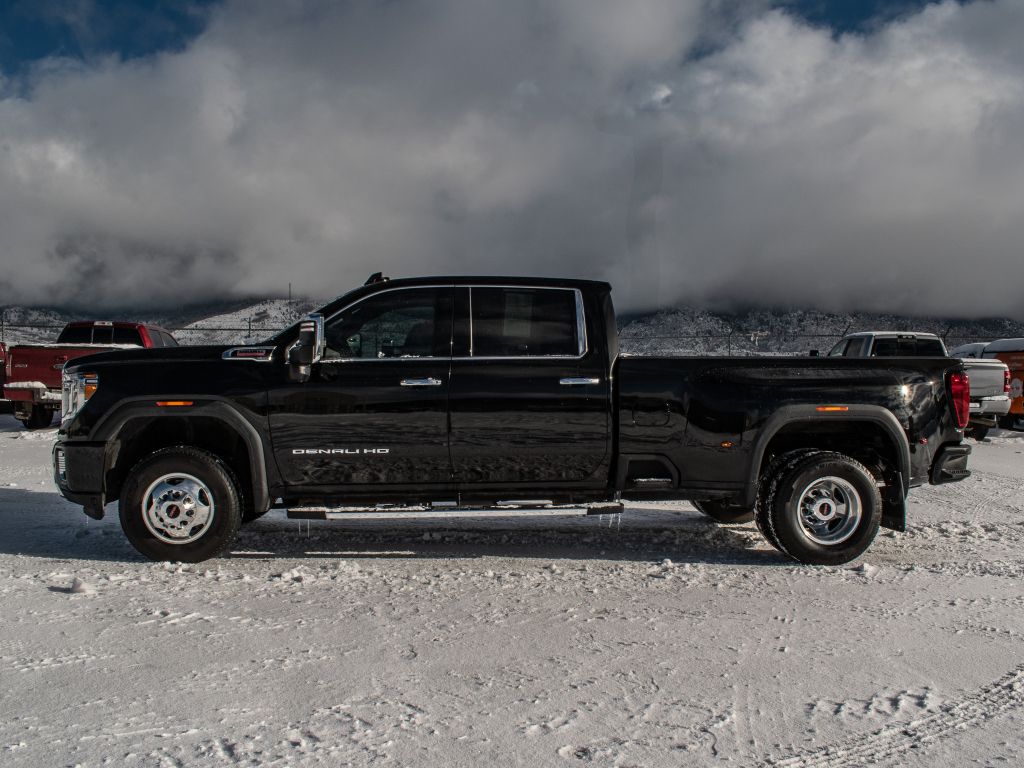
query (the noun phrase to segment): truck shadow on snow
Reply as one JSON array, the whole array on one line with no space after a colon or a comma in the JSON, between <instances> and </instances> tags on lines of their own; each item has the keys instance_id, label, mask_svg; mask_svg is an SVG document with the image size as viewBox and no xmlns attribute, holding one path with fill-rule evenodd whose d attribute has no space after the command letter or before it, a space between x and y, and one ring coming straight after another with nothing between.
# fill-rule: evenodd
<instances>
[{"instance_id":1,"label":"truck shadow on snow","mask_svg":"<svg viewBox=\"0 0 1024 768\"><path fill-rule=\"evenodd\" d=\"M321 558L480 558L484 557L607 560L657 560L668 558L678 562L719 562L760 565L777 565L789 563L763 541L753 525L722 527L693 512L664 513L659 521L648 516L638 523L627 511L619 522L612 518L547 518L543 520L519 519L497 516L463 519L456 521L432 520L300 522L270 515L244 528L231 553L232 558L298 557Z\"/></svg>"},{"instance_id":2,"label":"truck shadow on snow","mask_svg":"<svg viewBox=\"0 0 1024 768\"><path fill-rule=\"evenodd\" d=\"M290 520L276 511L244 527L226 559L262 560L284 558L313 558L381 559L438 558L465 559L489 557L606 560L657 560L669 558L676 562L715 562L775 566L788 562L763 542L753 525L721 527L694 512L628 510L619 518L513 518L493 515L448 522L442 519L310 522ZM0 554L45 558L126 562L145 562L122 535L115 504L110 506L103 521L92 521L54 491L0 486Z\"/></svg>"},{"instance_id":3,"label":"truck shadow on snow","mask_svg":"<svg viewBox=\"0 0 1024 768\"><path fill-rule=\"evenodd\" d=\"M4 532L0 539L0 554L61 559L116 561L130 561L141 559L124 537L116 516L108 514L103 521L95 521L85 516L78 507L65 500L54 490L45 490L41 485L38 490L30 488L0 487L0 529Z\"/></svg>"}]
</instances>

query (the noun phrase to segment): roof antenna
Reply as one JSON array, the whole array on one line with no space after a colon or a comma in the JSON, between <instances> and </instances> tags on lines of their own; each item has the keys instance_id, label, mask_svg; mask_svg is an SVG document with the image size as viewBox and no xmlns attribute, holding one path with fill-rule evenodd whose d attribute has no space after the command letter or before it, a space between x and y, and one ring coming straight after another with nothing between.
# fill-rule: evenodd
<instances>
[{"instance_id":1,"label":"roof antenna","mask_svg":"<svg viewBox=\"0 0 1024 768\"><path fill-rule=\"evenodd\" d=\"M391 279L388 277L384 277L381 272L372 273L363 285L370 285L381 282L386 282Z\"/></svg>"}]
</instances>

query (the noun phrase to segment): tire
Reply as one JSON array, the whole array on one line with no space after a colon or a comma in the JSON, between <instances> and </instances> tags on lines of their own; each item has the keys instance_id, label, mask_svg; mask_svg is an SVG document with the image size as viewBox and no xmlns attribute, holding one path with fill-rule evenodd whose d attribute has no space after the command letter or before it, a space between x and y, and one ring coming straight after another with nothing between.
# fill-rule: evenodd
<instances>
[{"instance_id":1,"label":"tire","mask_svg":"<svg viewBox=\"0 0 1024 768\"><path fill-rule=\"evenodd\" d=\"M1015 430L1018 418L1020 418L1014 414L1009 414L999 418L998 422L1001 429L1008 430Z\"/></svg>"},{"instance_id":2,"label":"tire","mask_svg":"<svg viewBox=\"0 0 1024 768\"><path fill-rule=\"evenodd\" d=\"M219 555L234 541L241 524L241 500L230 470L219 458L203 450L181 446L158 451L140 460L129 473L123 485L119 507L120 521L125 534L135 549L151 560L164 561L199 562Z\"/></svg>"},{"instance_id":3,"label":"tire","mask_svg":"<svg viewBox=\"0 0 1024 768\"><path fill-rule=\"evenodd\" d=\"M765 539L777 550L782 550L768 519L768 499L774 492L782 475L793 465L807 456L812 454L821 453L820 449L810 448L802 448L787 452L775 457L761 474L759 479L754 511L757 528Z\"/></svg>"},{"instance_id":4,"label":"tire","mask_svg":"<svg viewBox=\"0 0 1024 768\"><path fill-rule=\"evenodd\" d=\"M53 418L53 411L41 405L34 405L27 419L19 419L25 428L29 430L37 430L47 428L52 424Z\"/></svg>"},{"instance_id":5,"label":"tire","mask_svg":"<svg viewBox=\"0 0 1024 768\"><path fill-rule=\"evenodd\" d=\"M882 517L882 503L875 479L867 468L852 458L836 452L812 452L780 468L759 513L781 552L805 564L820 565L839 565L856 559L868 548L876 536Z\"/></svg>"},{"instance_id":6,"label":"tire","mask_svg":"<svg viewBox=\"0 0 1024 768\"><path fill-rule=\"evenodd\" d=\"M729 505L719 501L709 501L691 501L692 505L701 513L711 518L720 524L730 525L747 523L754 520L754 510L750 508Z\"/></svg>"},{"instance_id":7,"label":"tire","mask_svg":"<svg viewBox=\"0 0 1024 768\"><path fill-rule=\"evenodd\" d=\"M989 427L975 427L970 429L966 432L966 436L970 437L979 442L983 441L989 433L990 429Z\"/></svg>"}]
</instances>

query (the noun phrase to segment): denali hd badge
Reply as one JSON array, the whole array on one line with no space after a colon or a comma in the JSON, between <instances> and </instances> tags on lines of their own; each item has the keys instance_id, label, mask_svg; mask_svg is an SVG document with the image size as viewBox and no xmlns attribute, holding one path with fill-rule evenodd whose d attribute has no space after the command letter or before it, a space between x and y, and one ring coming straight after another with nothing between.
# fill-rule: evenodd
<instances>
[{"instance_id":1,"label":"denali hd badge","mask_svg":"<svg viewBox=\"0 0 1024 768\"><path fill-rule=\"evenodd\" d=\"M389 453L390 448L314 448L310 449L292 449L292 455L358 455L373 454L384 455Z\"/></svg>"}]
</instances>

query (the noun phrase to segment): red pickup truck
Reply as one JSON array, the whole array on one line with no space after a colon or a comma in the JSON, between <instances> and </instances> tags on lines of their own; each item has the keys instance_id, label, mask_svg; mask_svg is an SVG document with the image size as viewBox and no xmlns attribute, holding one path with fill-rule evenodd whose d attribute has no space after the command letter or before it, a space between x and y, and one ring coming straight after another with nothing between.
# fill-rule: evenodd
<instances>
[{"instance_id":1,"label":"red pickup truck","mask_svg":"<svg viewBox=\"0 0 1024 768\"><path fill-rule=\"evenodd\" d=\"M6 379L6 371L7 347L5 343L0 342L0 413L7 413L11 412L10 402L2 397L3 391L3 386Z\"/></svg>"},{"instance_id":2,"label":"red pickup truck","mask_svg":"<svg viewBox=\"0 0 1024 768\"><path fill-rule=\"evenodd\" d=\"M3 397L12 402L15 416L27 429L40 429L52 424L53 414L61 408L62 369L65 363L76 358L114 349L143 347L147 348L177 346L177 342L169 332L157 326L131 322L93 321L70 322L60 333L55 344L26 344L14 345L6 350L5 377L3 384Z\"/></svg>"}]
</instances>

